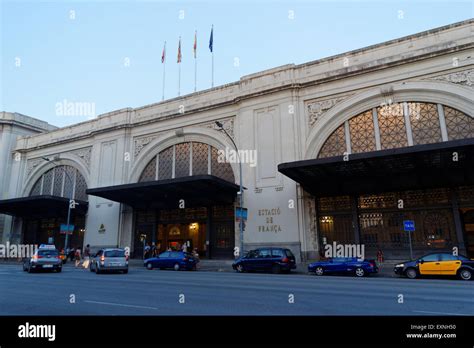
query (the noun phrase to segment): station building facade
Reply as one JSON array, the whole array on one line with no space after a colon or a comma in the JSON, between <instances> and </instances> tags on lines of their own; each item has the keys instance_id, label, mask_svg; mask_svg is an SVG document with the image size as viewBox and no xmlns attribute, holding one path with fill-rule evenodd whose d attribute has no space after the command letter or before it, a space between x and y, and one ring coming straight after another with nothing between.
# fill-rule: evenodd
<instances>
[{"instance_id":1,"label":"station building facade","mask_svg":"<svg viewBox=\"0 0 474 348\"><path fill-rule=\"evenodd\" d=\"M243 201L248 211L243 240L246 250L263 246L289 247L299 260L318 259L326 243L364 244L367 257L382 249L386 258L403 259L409 255L408 240L403 221L414 221L413 248L416 255L431 251L456 249L474 258L474 62L473 21L469 20L323 59L299 65L291 64L245 76L236 82L138 108L128 108L107 113L89 121L58 129L43 129L42 133L19 136L8 150L8 172L4 174L0 205L1 241L42 243L51 237L58 246L65 244L58 226L64 224L70 197L78 203L72 211L73 234L71 244L89 244L94 248L109 246L129 246L134 257L142 257L144 243L154 243L161 250L186 243L207 258L234 258L234 247L240 245L239 225L234 214L239 202L239 164L235 161L222 161L222 153L234 151L234 141L240 151L256 153L255 162L242 163Z\"/></svg>"}]
</instances>

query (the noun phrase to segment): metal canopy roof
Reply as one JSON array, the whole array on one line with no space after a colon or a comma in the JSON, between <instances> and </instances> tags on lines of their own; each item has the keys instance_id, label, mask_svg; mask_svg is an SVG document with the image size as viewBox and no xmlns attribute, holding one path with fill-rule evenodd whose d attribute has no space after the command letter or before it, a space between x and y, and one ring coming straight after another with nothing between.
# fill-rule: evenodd
<instances>
[{"instance_id":1,"label":"metal canopy roof","mask_svg":"<svg viewBox=\"0 0 474 348\"><path fill-rule=\"evenodd\" d=\"M135 208L178 209L180 200L184 200L185 207L194 207L207 206L217 204L232 204L239 189L239 186L235 184L211 175L197 175L164 180L143 182L105 187L93 188L86 190L87 194L102 197L114 201L126 204Z\"/></svg>"},{"instance_id":2,"label":"metal canopy roof","mask_svg":"<svg viewBox=\"0 0 474 348\"><path fill-rule=\"evenodd\" d=\"M302 185L306 191L316 196L325 196L344 195L415 189L425 189L439 187L448 187L474 184L474 138L422 145L363 153L349 155L349 160L345 161L343 156L283 163L278 166L279 171Z\"/></svg>"},{"instance_id":3,"label":"metal canopy roof","mask_svg":"<svg viewBox=\"0 0 474 348\"><path fill-rule=\"evenodd\" d=\"M0 214L4 214L21 217L45 218L60 217L66 217L68 212L69 198L47 195L40 195L38 196L32 196L12 199L0 200ZM86 215L88 207L88 202L79 200L75 200L76 203L80 203L74 209L70 210L75 214Z\"/></svg>"}]
</instances>

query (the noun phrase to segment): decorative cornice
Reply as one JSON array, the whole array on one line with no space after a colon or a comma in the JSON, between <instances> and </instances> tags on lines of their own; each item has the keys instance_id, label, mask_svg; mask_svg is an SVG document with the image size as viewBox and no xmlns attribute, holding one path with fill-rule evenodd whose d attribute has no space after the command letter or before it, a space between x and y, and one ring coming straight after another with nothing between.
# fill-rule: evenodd
<instances>
[{"instance_id":1,"label":"decorative cornice","mask_svg":"<svg viewBox=\"0 0 474 348\"><path fill-rule=\"evenodd\" d=\"M134 142L134 157L136 158L145 147L159 136L159 135L160 134L156 133L152 135L143 136L135 139Z\"/></svg>"},{"instance_id":2,"label":"decorative cornice","mask_svg":"<svg viewBox=\"0 0 474 348\"><path fill-rule=\"evenodd\" d=\"M337 97L330 99L322 100L318 100L308 101L306 104L307 115L308 119L308 123L310 127L314 126L314 125L324 113L333 107L338 103L350 96L349 94L344 96Z\"/></svg>"},{"instance_id":3,"label":"decorative cornice","mask_svg":"<svg viewBox=\"0 0 474 348\"><path fill-rule=\"evenodd\" d=\"M225 131L235 140L234 133L234 117L230 117L230 118L223 119L217 120L217 121L221 122ZM220 130L220 128L215 124L215 120L211 122L200 124L197 126L201 127L210 128L216 130Z\"/></svg>"},{"instance_id":4,"label":"decorative cornice","mask_svg":"<svg viewBox=\"0 0 474 348\"><path fill-rule=\"evenodd\" d=\"M451 83L458 84L474 88L474 69L470 69L468 70L455 72L453 73L432 77L431 79L442 81L450 82Z\"/></svg>"},{"instance_id":5,"label":"decorative cornice","mask_svg":"<svg viewBox=\"0 0 474 348\"><path fill-rule=\"evenodd\" d=\"M70 154L75 156L79 158L85 164L88 169L90 169L91 161L91 157L92 147L86 147L88 148L83 148L71 151L65 152L59 154L59 158L61 158L61 155L66 154ZM36 167L41 163L45 161L44 159L40 158L33 158L27 160L26 169L26 173L27 177L29 177Z\"/></svg>"},{"instance_id":6,"label":"decorative cornice","mask_svg":"<svg viewBox=\"0 0 474 348\"><path fill-rule=\"evenodd\" d=\"M88 148L77 149L79 150L70 151L69 153L78 157L85 163L87 168L90 169L92 147L86 147Z\"/></svg>"},{"instance_id":7,"label":"decorative cornice","mask_svg":"<svg viewBox=\"0 0 474 348\"><path fill-rule=\"evenodd\" d=\"M31 159L27 160L27 163L26 168L27 166L26 172L28 178L30 175L37 166L42 162L44 162L44 160L40 158L33 158L35 159Z\"/></svg>"}]
</instances>

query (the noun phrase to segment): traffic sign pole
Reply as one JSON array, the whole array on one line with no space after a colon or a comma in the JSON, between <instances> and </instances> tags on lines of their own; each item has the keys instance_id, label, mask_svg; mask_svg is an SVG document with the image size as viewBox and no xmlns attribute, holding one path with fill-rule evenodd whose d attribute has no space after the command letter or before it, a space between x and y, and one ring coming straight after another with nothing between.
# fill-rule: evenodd
<instances>
[{"instance_id":1,"label":"traffic sign pole","mask_svg":"<svg viewBox=\"0 0 474 348\"><path fill-rule=\"evenodd\" d=\"M413 260L412 242L411 237L411 233L413 232L408 232L409 239L410 255L410 259Z\"/></svg>"}]
</instances>

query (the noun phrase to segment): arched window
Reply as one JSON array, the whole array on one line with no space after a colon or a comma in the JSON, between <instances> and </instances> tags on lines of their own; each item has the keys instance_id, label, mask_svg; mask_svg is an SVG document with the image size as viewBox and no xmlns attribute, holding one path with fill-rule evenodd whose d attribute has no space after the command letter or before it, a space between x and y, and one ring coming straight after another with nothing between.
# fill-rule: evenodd
<instances>
[{"instance_id":1,"label":"arched window","mask_svg":"<svg viewBox=\"0 0 474 348\"><path fill-rule=\"evenodd\" d=\"M87 185L85 179L77 169L71 166L66 166L62 165L53 168L44 173L37 181L34 185L30 193L30 196L45 195L51 195L61 197L70 198L72 194L75 199L80 200L87 201L88 197L86 193Z\"/></svg>"},{"instance_id":2,"label":"arched window","mask_svg":"<svg viewBox=\"0 0 474 348\"><path fill-rule=\"evenodd\" d=\"M338 156L346 153L358 153L440 142L474 137L474 118L456 109L439 104L420 102L402 102L377 107L362 113L351 118L336 129L328 138L323 145L319 153L318 158Z\"/></svg>"},{"instance_id":3,"label":"arched window","mask_svg":"<svg viewBox=\"0 0 474 348\"><path fill-rule=\"evenodd\" d=\"M138 182L170 179L188 176L203 175L213 175L233 183L235 180L231 165L226 162L219 162L219 151L210 145L199 142L184 142L169 147L163 150L149 162L143 171Z\"/></svg>"}]
</instances>

